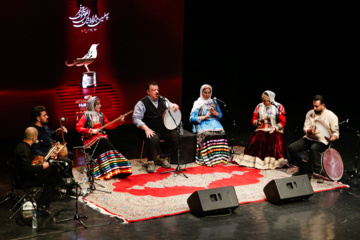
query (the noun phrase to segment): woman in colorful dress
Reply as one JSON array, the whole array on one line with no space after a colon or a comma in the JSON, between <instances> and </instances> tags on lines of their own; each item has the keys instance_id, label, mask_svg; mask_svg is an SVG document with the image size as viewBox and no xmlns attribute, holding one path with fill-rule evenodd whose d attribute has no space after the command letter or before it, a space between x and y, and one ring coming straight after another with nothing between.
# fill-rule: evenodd
<instances>
[{"instance_id":1,"label":"woman in colorful dress","mask_svg":"<svg viewBox=\"0 0 360 240\"><path fill-rule=\"evenodd\" d=\"M190 122L193 124L192 131L197 134L196 162L201 165L212 166L223 163L226 164L230 161L230 157L228 143L224 129L219 120L223 117L222 113L218 104L215 100L211 99L212 91L212 87L205 83L200 90L200 96L194 103L190 115Z\"/></svg>"},{"instance_id":2,"label":"woman in colorful dress","mask_svg":"<svg viewBox=\"0 0 360 240\"><path fill-rule=\"evenodd\" d=\"M108 139L108 136L100 131L100 127L101 127L109 123L109 121L105 115L100 110L101 106L99 98L95 96L90 98L87 103L87 107L88 111L82 116L76 125L76 129L82 136L83 143L85 149L91 147L89 154L96 158L93 168L94 178L97 179L109 179L115 177L119 177L124 178L130 175L132 172L131 164L111 143ZM125 122L123 117L122 119L107 126L106 129L113 129Z\"/></svg>"},{"instance_id":3,"label":"woman in colorful dress","mask_svg":"<svg viewBox=\"0 0 360 240\"><path fill-rule=\"evenodd\" d=\"M284 128L286 124L285 111L284 107L279 103L275 102L275 93L268 90L262 93L262 103L259 103L255 109L253 114L252 123L257 129L252 133L248 144L245 149L244 154L237 158L234 158L234 161L243 166L252 167L259 169L272 169L279 168L287 164L287 160L285 159L286 145L284 132Z\"/></svg>"}]
</instances>

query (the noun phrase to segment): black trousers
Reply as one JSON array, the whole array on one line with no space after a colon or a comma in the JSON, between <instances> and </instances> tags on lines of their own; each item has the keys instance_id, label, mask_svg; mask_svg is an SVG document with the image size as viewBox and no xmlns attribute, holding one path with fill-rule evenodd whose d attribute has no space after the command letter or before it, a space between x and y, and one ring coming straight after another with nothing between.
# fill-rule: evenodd
<instances>
[{"instance_id":1,"label":"black trousers","mask_svg":"<svg viewBox=\"0 0 360 240\"><path fill-rule=\"evenodd\" d=\"M44 183L44 188L37 202L38 206L42 205L48 207L50 206L51 201L53 197L56 193L56 188L59 184L60 182L60 178L57 172L58 171L56 167L51 164L51 166L43 171L42 173L37 176L32 177L28 179L28 181L29 185L34 186L40 186Z\"/></svg>"},{"instance_id":2,"label":"black trousers","mask_svg":"<svg viewBox=\"0 0 360 240\"><path fill-rule=\"evenodd\" d=\"M159 132L155 132L154 136L150 138L145 138L146 150L147 148L148 161L155 161L157 156L158 154L159 156L158 149L161 149L160 158L161 157L168 157L173 155L177 151L178 147L179 138L178 134L176 130L168 130L170 131ZM165 142L162 148L161 148L160 144L160 140L162 140L162 139L166 141Z\"/></svg>"},{"instance_id":3,"label":"black trousers","mask_svg":"<svg viewBox=\"0 0 360 240\"><path fill-rule=\"evenodd\" d=\"M309 140L305 138L302 138L298 140L289 145L287 149L288 159L290 163L295 165L299 167L299 172L302 173L313 173L315 162L320 163L321 159L321 153L325 151L327 147L328 146L323 143ZM308 150L309 152L309 157L308 162L302 160L304 159L303 154Z\"/></svg>"}]
</instances>

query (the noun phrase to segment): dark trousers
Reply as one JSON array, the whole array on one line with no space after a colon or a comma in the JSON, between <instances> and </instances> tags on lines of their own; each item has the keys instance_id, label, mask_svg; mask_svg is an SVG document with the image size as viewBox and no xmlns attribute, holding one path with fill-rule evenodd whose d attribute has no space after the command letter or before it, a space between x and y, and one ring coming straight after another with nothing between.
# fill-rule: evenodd
<instances>
[{"instance_id":1,"label":"dark trousers","mask_svg":"<svg viewBox=\"0 0 360 240\"><path fill-rule=\"evenodd\" d=\"M50 166L50 167L46 169L40 174L29 179L29 183L33 186L40 186L44 183L44 188L39 199L37 203L40 207L40 205L49 206L53 197L56 193L56 188L58 185L60 181L60 179L57 172L57 168L52 166Z\"/></svg>"},{"instance_id":2,"label":"dark trousers","mask_svg":"<svg viewBox=\"0 0 360 240\"><path fill-rule=\"evenodd\" d=\"M61 179L65 179L69 178L74 179L73 172L72 164L72 160L69 159L71 158L65 157L58 157L57 160L62 162L63 163L58 163L54 166L56 166L58 170L58 175L59 175ZM69 192L74 186L75 185L64 185L61 187L65 187Z\"/></svg>"},{"instance_id":3,"label":"dark trousers","mask_svg":"<svg viewBox=\"0 0 360 240\"><path fill-rule=\"evenodd\" d=\"M321 153L325 151L327 147L328 146L320 142L314 141L309 140L305 138L302 138L298 140L289 145L287 149L288 159L290 163L299 167L299 172L302 173L313 173L315 163L320 163L321 159ZM308 162L304 161L304 155L308 149L309 153Z\"/></svg>"},{"instance_id":4,"label":"dark trousers","mask_svg":"<svg viewBox=\"0 0 360 240\"><path fill-rule=\"evenodd\" d=\"M178 145L178 134L176 130L169 130L171 131L159 132L155 132L154 136L150 138L145 138L146 150L147 148L148 161L155 161L158 154L158 149L160 149L160 140L165 140L165 142L162 148L161 147L162 153L161 151L160 157L168 157L172 155L177 151Z\"/></svg>"}]
</instances>

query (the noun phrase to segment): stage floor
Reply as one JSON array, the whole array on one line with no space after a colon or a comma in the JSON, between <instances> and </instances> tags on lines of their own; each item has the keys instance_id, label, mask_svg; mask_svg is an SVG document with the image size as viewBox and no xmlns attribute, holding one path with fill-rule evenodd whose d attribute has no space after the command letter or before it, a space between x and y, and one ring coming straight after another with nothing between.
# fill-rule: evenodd
<instances>
[{"instance_id":1,"label":"stage floor","mask_svg":"<svg viewBox=\"0 0 360 240\"><path fill-rule=\"evenodd\" d=\"M18 213L13 220L9 220L11 207L14 203L7 202L0 205L0 235L2 239L287 239L357 239L360 234L360 228L358 228L360 207L360 178L349 179L349 174L344 174L341 182L350 185L350 188L316 193L307 201L302 201L279 205L274 205L266 201L240 205L233 214L228 216L208 217L198 218L189 213L168 217L126 224L122 224L121 220L104 215L90 208L81 202L78 203L79 213L89 218L84 220L87 229L74 220L58 224L54 221L66 218L74 218L76 200L66 196L56 196L51 206L52 211L58 214L55 218L41 217L38 231L33 231L31 227L31 218L24 213ZM342 156L346 170L354 167L354 142L351 134L344 133L336 148ZM5 196L11 189L9 173L2 160L0 174L0 202ZM139 154L138 149L142 145L127 147L121 149L122 153L130 158ZM248 140L248 133L237 135L234 142L241 145Z\"/></svg>"}]
</instances>

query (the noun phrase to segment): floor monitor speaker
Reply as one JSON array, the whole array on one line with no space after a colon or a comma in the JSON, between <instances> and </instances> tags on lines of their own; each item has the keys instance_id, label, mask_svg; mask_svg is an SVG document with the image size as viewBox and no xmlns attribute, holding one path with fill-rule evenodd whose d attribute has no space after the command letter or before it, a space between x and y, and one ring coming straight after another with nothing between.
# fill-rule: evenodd
<instances>
[{"instance_id":1,"label":"floor monitor speaker","mask_svg":"<svg viewBox=\"0 0 360 240\"><path fill-rule=\"evenodd\" d=\"M189 207L191 212L192 213L197 216L203 216L230 213L236 209L239 205L239 203L235 190L233 186L229 186L227 187L216 188L210 189L197 191L191 194L187 201Z\"/></svg>"},{"instance_id":2,"label":"floor monitor speaker","mask_svg":"<svg viewBox=\"0 0 360 240\"><path fill-rule=\"evenodd\" d=\"M296 201L308 199L314 194L310 181L307 175L301 175L285 178L275 179L271 181L265 186L263 190L265 194L268 201L274 204L281 204Z\"/></svg>"}]
</instances>

